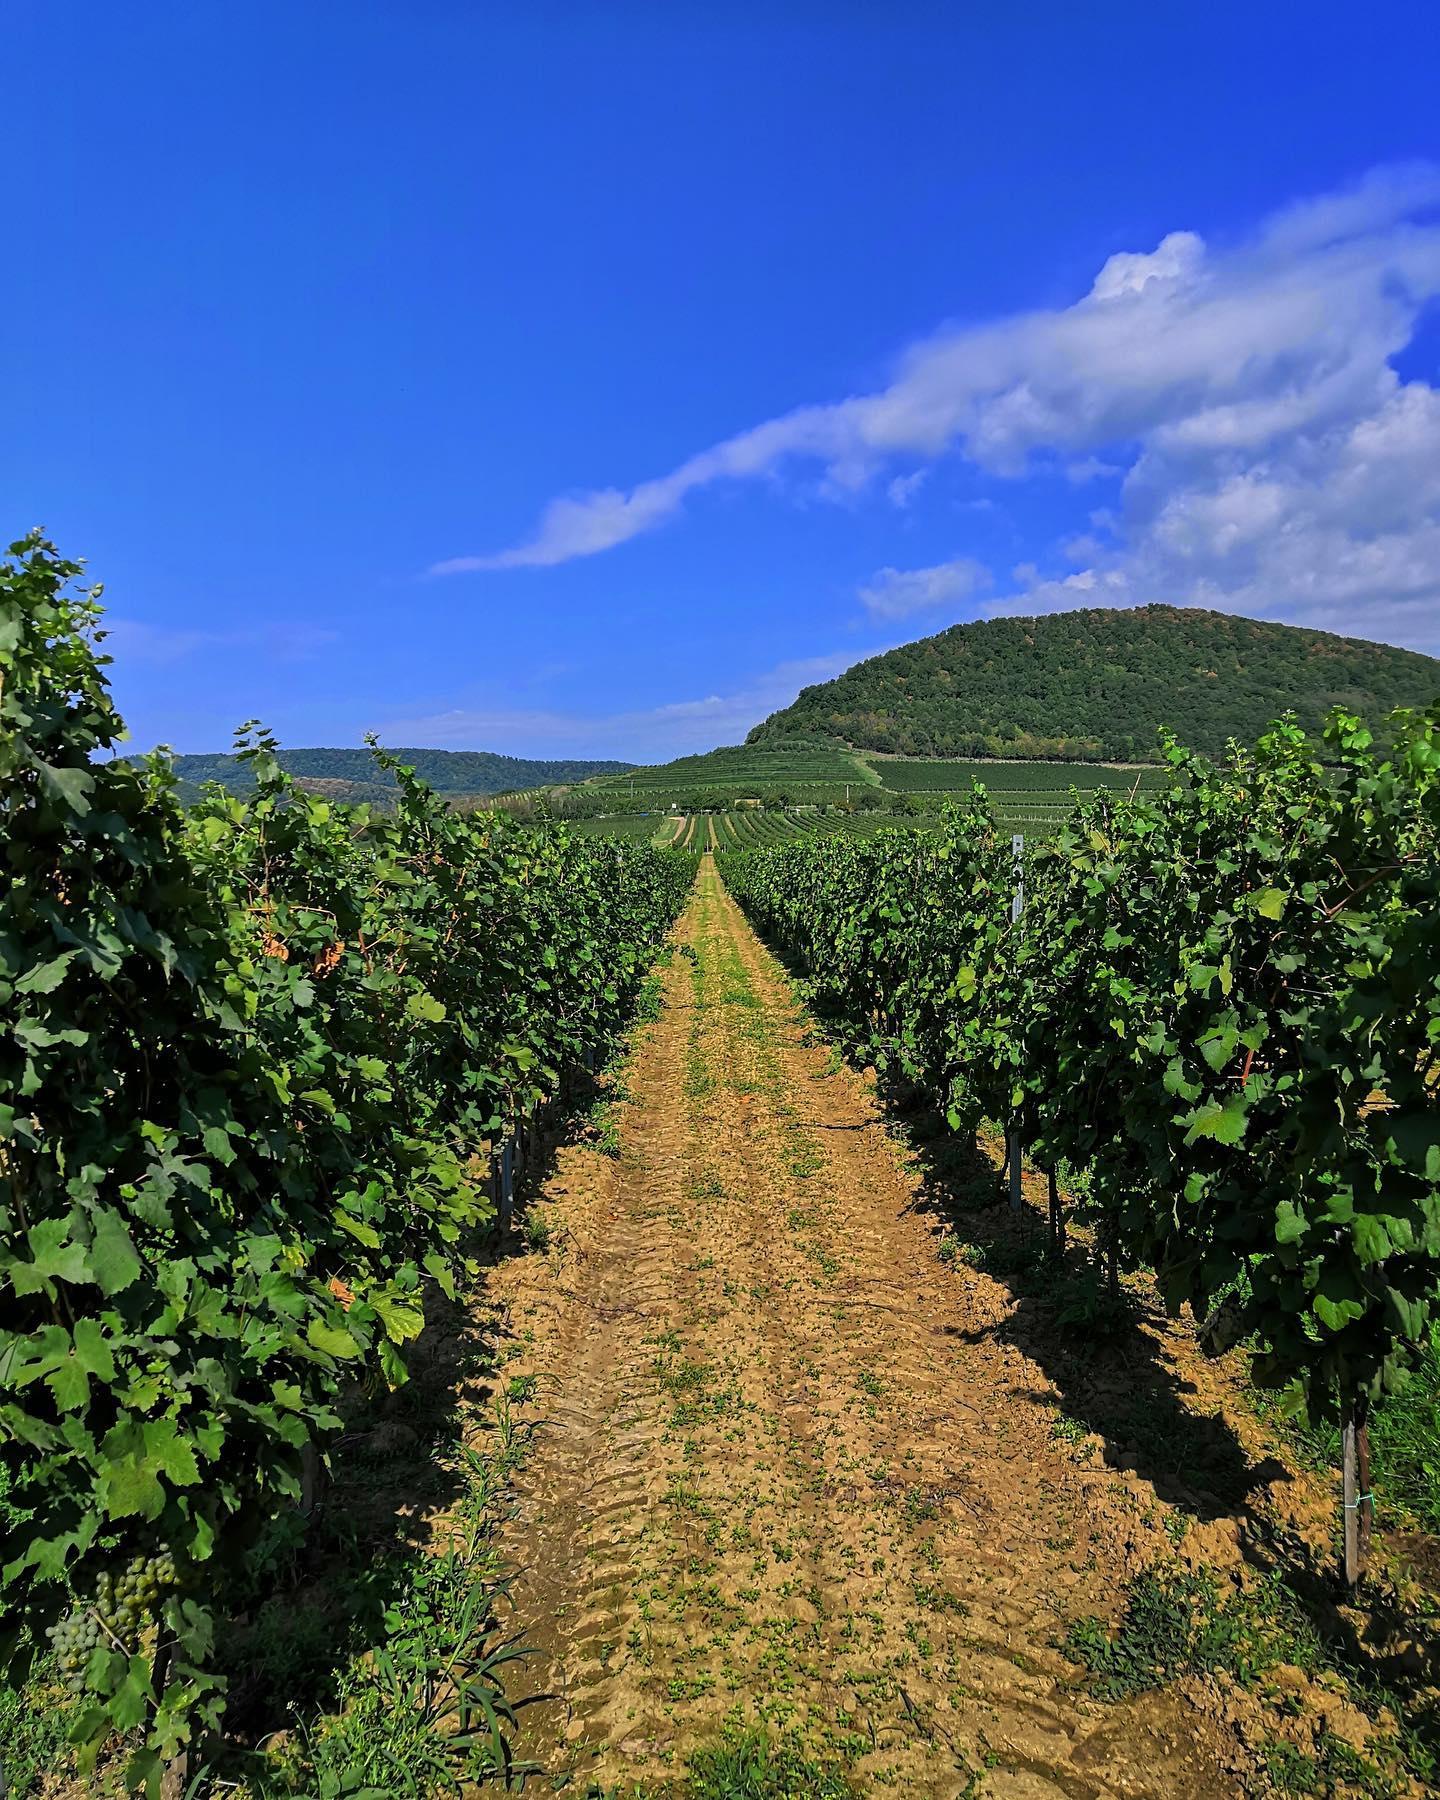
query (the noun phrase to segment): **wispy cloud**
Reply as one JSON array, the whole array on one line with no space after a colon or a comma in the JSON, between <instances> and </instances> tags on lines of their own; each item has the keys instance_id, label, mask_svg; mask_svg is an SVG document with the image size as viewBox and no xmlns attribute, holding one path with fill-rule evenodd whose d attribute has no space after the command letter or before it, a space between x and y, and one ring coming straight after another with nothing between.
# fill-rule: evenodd
<instances>
[{"instance_id":1,"label":"wispy cloud","mask_svg":"<svg viewBox=\"0 0 1440 1800\"><path fill-rule=\"evenodd\" d=\"M670 701L651 708L591 716L556 710L477 706L452 708L384 721L376 727L382 741L460 748L503 748L512 755L590 756L651 762L739 741L754 724L792 701L803 686L827 680L886 644L786 662L755 675L736 689Z\"/></svg>"},{"instance_id":2,"label":"wispy cloud","mask_svg":"<svg viewBox=\"0 0 1440 1800\"><path fill-rule=\"evenodd\" d=\"M144 621L110 616L105 620L106 652L127 663L165 666L182 662L198 654L213 651L256 650L280 661L302 660L320 653L340 639L337 631L299 623L282 622L232 630L163 626Z\"/></svg>"},{"instance_id":3,"label":"wispy cloud","mask_svg":"<svg viewBox=\"0 0 1440 1800\"><path fill-rule=\"evenodd\" d=\"M1038 462L1077 481L1124 473L1112 554L1092 569L1097 589L1136 600L1168 599L1378 629L1440 632L1440 453L1437 389L1422 380L1402 383L1391 364L1440 290L1440 167L1418 164L1374 171L1347 190L1307 200L1268 218L1243 240L1216 249L1191 230L1170 232L1154 250L1114 254L1074 304L941 331L902 354L889 384L871 393L799 408L701 451L655 480L552 500L529 538L495 554L449 558L434 573L544 566L598 553L665 524L702 488L766 476L791 463L819 465L820 489L852 493L902 458L921 467L889 479L890 499L904 506L924 469L953 454L998 477L1021 478ZM1015 603L1046 605L1052 585L1039 582Z\"/></svg>"},{"instance_id":4,"label":"wispy cloud","mask_svg":"<svg viewBox=\"0 0 1440 1800\"><path fill-rule=\"evenodd\" d=\"M929 476L930 471L928 467L922 467L907 474L895 477L888 483L886 491L893 505L903 510L908 507L916 494Z\"/></svg>"},{"instance_id":5,"label":"wispy cloud","mask_svg":"<svg viewBox=\"0 0 1440 1800\"><path fill-rule=\"evenodd\" d=\"M858 596L873 617L898 619L944 604L957 604L971 598L989 586L991 581L990 570L974 559L960 557L944 563L912 570L901 570L891 567L884 568L858 589Z\"/></svg>"}]
</instances>

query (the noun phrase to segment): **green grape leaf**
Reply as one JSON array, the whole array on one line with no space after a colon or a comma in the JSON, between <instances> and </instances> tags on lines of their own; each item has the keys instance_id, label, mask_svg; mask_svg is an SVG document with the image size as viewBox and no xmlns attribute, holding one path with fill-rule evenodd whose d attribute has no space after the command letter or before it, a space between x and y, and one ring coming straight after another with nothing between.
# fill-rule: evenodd
<instances>
[{"instance_id":1,"label":"green grape leaf","mask_svg":"<svg viewBox=\"0 0 1440 1800\"><path fill-rule=\"evenodd\" d=\"M1226 1145L1236 1145L1245 1135L1248 1122L1248 1106L1243 1096L1233 1096L1223 1104L1212 1101L1185 1116L1180 1122L1189 1126L1184 1143L1189 1145L1204 1137Z\"/></svg>"},{"instance_id":2,"label":"green grape leaf","mask_svg":"<svg viewBox=\"0 0 1440 1800\"><path fill-rule=\"evenodd\" d=\"M97 1214L94 1221L94 1236L89 1258L90 1266L94 1279L104 1294L112 1296L130 1287L141 1275L141 1265L129 1232L119 1214L108 1209Z\"/></svg>"},{"instance_id":3,"label":"green grape leaf","mask_svg":"<svg viewBox=\"0 0 1440 1800\"><path fill-rule=\"evenodd\" d=\"M1258 915L1269 920L1278 921L1282 916L1291 896L1289 890L1273 887L1267 887L1252 893L1249 897L1251 905Z\"/></svg>"},{"instance_id":4,"label":"green grape leaf","mask_svg":"<svg viewBox=\"0 0 1440 1800\"><path fill-rule=\"evenodd\" d=\"M354 1358L362 1353L362 1347L350 1333L327 1324L324 1320L317 1317L311 1321L306 1333L307 1340L313 1348L325 1355L342 1359Z\"/></svg>"},{"instance_id":5,"label":"green grape leaf","mask_svg":"<svg viewBox=\"0 0 1440 1800\"><path fill-rule=\"evenodd\" d=\"M1285 1245L1295 1243L1302 1238L1307 1228L1307 1221L1298 1208L1290 1200L1281 1200L1276 1207L1275 1237L1278 1244Z\"/></svg>"}]
</instances>

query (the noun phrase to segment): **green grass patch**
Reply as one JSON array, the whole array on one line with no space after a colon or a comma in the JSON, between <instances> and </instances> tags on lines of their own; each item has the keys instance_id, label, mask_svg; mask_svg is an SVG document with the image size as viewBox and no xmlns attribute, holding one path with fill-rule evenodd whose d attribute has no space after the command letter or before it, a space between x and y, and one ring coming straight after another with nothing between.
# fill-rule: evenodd
<instances>
[{"instance_id":1,"label":"green grass patch","mask_svg":"<svg viewBox=\"0 0 1440 1800\"><path fill-rule=\"evenodd\" d=\"M1328 1732L1321 1732L1311 1753L1283 1740L1275 1740L1265 1748L1265 1773L1275 1793L1287 1796L1314 1796L1326 1800L1343 1795L1365 1795L1377 1800L1389 1800L1403 1791L1404 1784L1397 1773L1362 1755L1354 1747Z\"/></svg>"},{"instance_id":2,"label":"green grass patch","mask_svg":"<svg viewBox=\"0 0 1440 1800\"><path fill-rule=\"evenodd\" d=\"M687 1756L683 1774L662 1783L643 1783L623 1788L591 1786L586 1800L854 1800L861 1790L848 1782L832 1759L819 1757L794 1734L771 1735L764 1727L730 1719L717 1738L700 1745Z\"/></svg>"},{"instance_id":3,"label":"green grass patch","mask_svg":"<svg viewBox=\"0 0 1440 1800\"><path fill-rule=\"evenodd\" d=\"M1384 1706L1401 1724L1396 1734L1375 1733L1364 1757L1339 1740L1322 1733L1312 1754L1276 1737L1266 1756L1271 1783L1280 1794L1360 1795L1385 1800L1406 1791L1408 1777L1433 1785L1440 1772L1440 1748L1410 1720L1401 1702L1334 1654L1297 1596L1278 1572L1243 1592L1223 1586L1212 1572L1145 1573L1130 1586L1123 1615L1113 1629L1094 1616L1073 1623L1062 1648L1088 1671L1090 1690L1104 1700L1123 1700L1159 1688L1183 1675L1225 1674L1245 1688L1265 1692L1267 1672L1288 1664L1310 1675L1339 1676L1350 1702L1373 1719Z\"/></svg>"},{"instance_id":4,"label":"green grass patch","mask_svg":"<svg viewBox=\"0 0 1440 1800\"><path fill-rule=\"evenodd\" d=\"M22 1689L0 1686L0 1770L8 1784L8 1800L26 1800L38 1791L42 1777L64 1766L69 1699L59 1682L52 1658L41 1659Z\"/></svg>"},{"instance_id":5,"label":"green grass patch","mask_svg":"<svg viewBox=\"0 0 1440 1800\"><path fill-rule=\"evenodd\" d=\"M1182 1675L1225 1671L1248 1685L1264 1669L1285 1661L1312 1671L1324 1662L1320 1639L1296 1599L1280 1581L1272 1580L1257 1594L1223 1594L1213 1574L1149 1574L1141 1575L1130 1587L1121 1621L1113 1631L1095 1616L1076 1621L1065 1640L1065 1652L1087 1669L1095 1694L1114 1701L1152 1690Z\"/></svg>"}]
</instances>

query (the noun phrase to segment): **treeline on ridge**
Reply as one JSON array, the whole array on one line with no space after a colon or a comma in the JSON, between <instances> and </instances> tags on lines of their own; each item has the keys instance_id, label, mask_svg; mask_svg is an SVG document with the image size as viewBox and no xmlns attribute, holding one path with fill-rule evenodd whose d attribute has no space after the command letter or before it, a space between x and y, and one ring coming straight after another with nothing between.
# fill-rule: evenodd
<instances>
[{"instance_id":1,"label":"treeline on ridge","mask_svg":"<svg viewBox=\"0 0 1440 1800\"><path fill-rule=\"evenodd\" d=\"M392 754L433 791L444 794L492 795L517 789L583 781L595 775L620 773L631 767L627 762L608 760L519 758L486 751L401 747ZM284 748L276 752L279 768L316 792L333 785L333 799L394 801L395 773L378 765L366 748ZM252 766L236 754L178 754L172 761L177 778L191 790L212 780L235 793L250 793L256 785Z\"/></svg>"}]
</instances>

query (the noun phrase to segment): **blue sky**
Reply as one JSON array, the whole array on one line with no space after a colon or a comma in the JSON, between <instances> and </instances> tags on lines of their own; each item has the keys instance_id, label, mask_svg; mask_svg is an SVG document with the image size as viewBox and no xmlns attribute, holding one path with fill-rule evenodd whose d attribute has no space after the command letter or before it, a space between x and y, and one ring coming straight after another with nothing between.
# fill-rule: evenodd
<instances>
[{"instance_id":1,"label":"blue sky","mask_svg":"<svg viewBox=\"0 0 1440 1800\"><path fill-rule=\"evenodd\" d=\"M213 750L254 714L294 744L389 741L647 759L732 741L797 690L874 650L985 614L1168 599L1323 626L1440 652L1440 50L1431 5L1019 5L480 3L20 4L6 15L11 76L0 134L11 269L0 291L7 425L0 474L12 536L38 522L107 585L117 688L137 741Z\"/></svg>"}]
</instances>

